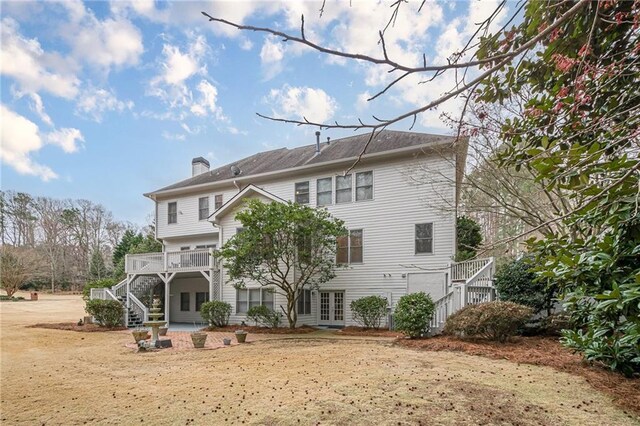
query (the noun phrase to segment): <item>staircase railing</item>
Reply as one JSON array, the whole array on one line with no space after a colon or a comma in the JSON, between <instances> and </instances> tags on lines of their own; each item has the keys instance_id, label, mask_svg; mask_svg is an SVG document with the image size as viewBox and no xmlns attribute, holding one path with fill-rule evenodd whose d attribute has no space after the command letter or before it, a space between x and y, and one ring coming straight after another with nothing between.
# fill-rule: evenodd
<instances>
[{"instance_id":1,"label":"staircase railing","mask_svg":"<svg viewBox=\"0 0 640 426\"><path fill-rule=\"evenodd\" d=\"M459 262L455 263L451 265L451 280L455 282L458 281L466 281L476 274L488 264L493 264L493 258L483 258L479 259L475 259L467 261Z\"/></svg>"},{"instance_id":2,"label":"staircase railing","mask_svg":"<svg viewBox=\"0 0 640 426\"><path fill-rule=\"evenodd\" d=\"M133 293L129 293L129 297L130 303L129 307L134 313L138 314L138 317L143 319L144 322L148 321L148 309Z\"/></svg>"},{"instance_id":3,"label":"staircase railing","mask_svg":"<svg viewBox=\"0 0 640 426\"><path fill-rule=\"evenodd\" d=\"M127 288L126 290L127 279L125 278L117 284L112 287L111 288L111 292L118 298L126 296L126 294Z\"/></svg>"}]
</instances>

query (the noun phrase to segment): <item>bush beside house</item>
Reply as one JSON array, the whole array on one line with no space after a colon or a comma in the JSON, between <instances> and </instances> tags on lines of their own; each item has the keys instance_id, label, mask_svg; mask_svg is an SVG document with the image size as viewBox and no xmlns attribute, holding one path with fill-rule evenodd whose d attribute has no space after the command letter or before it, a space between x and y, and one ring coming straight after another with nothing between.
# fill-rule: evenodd
<instances>
[{"instance_id":1,"label":"bush beside house","mask_svg":"<svg viewBox=\"0 0 640 426\"><path fill-rule=\"evenodd\" d=\"M400 298L395 308L394 315L394 323L396 330L401 331L411 338L414 338L426 335L429 331L431 319L435 310L435 306L430 296L423 292L408 294Z\"/></svg>"},{"instance_id":2,"label":"bush beside house","mask_svg":"<svg viewBox=\"0 0 640 426\"><path fill-rule=\"evenodd\" d=\"M372 296L364 297L351 302L350 306L353 316L353 320L366 329L372 328L376 329L380 328L382 321L386 314L388 306L388 302L386 298L374 295Z\"/></svg>"},{"instance_id":3,"label":"bush beside house","mask_svg":"<svg viewBox=\"0 0 640 426\"><path fill-rule=\"evenodd\" d=\"M505 343L509 337L516 335L518 331L530 318L534 311L529 307L512 302L498 301L479 304L467 306L450 316L445 323L444 333L462 338L469 337L485 338L490 340L494 340Z\"/></svg>"},{"instance_id":4,"label":"bush beside house","mask_svg":"<svg viewBox=\"0 0 640 426\"><path fill-rule=\"evenodd\" d=\"M210 301L202 304L200 313L203 320L207 322L208 325L216 327L224 327L228 325L232 309L232 306L228 303L220 301Z\"/></svg>"},{"instance_id":5,"label":"bush beside house","mask_svg":"<svg viewBox=\"0 0 640 426\"><path fill-rule=\"evenodd\" d=\"M102 326L111 328L121 326L124 320L124 310L123 306L120 302L113 300L100 300L96 299L87 301L85 309L88 314L94 317L95 321Z\"/></svg>"}]
</instances>

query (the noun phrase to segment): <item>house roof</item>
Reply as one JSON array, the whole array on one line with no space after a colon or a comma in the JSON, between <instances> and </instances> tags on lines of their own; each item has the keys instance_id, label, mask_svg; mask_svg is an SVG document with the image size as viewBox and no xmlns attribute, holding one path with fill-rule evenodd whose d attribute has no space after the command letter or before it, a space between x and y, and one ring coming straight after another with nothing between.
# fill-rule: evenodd
<instances>
[{"instance_id":1,"label":"house roof","mask_svg":"<svg viewBox=\"0 0 640 426\"><path fill-rule=\"evenodd\" d=\"M242 201L246 197L256 194L261 195L275 202L285 202L287 201L263 189L252 184L249 184L225 203L217 210L209 216L208 220L217 225L219 224L219 219L226 215L227 213Z\"/></svg>"},{"instance_id":2,"label":"house roof","mask_svg":"<svg viewBox=\"0 0 640 426\"><path fill-rule=\"evenodd\" d=\"M192 177L162 188L145 195L151 195L156 193L199 185L272 172L282 171L295 168L316 166L341 160L355 159L361 153L369 138L370 134L366 133L360 135L334 140L329 143L321 142L321 151L316 156L316 143L291 149L283 148L258 153L212 170ZM367 148L364 158L368 155L387 152L405 148L428 146L454 142L456 138L452 136L437 135L421 133L385 130L379 133ZM240 173L235 175L231 167L235 165L235 171Z\"/></svg>"}]
</instances>

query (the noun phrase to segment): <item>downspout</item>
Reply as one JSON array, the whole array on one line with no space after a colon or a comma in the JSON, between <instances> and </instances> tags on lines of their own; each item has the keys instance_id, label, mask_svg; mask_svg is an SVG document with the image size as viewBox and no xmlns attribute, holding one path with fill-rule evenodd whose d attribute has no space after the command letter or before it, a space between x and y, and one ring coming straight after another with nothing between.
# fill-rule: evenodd
<instances>
[{"instance_id":1,"label":"downspout","mask_svg":"<svg viewBox=\"0 0 640 426\"><path fill-rule=\"evenodd\" d=\"M237 180L233 180L233 184L234 184L238 191L238 194L241 190L240 185L238 184Z\"/></svg>"}]
</instances>

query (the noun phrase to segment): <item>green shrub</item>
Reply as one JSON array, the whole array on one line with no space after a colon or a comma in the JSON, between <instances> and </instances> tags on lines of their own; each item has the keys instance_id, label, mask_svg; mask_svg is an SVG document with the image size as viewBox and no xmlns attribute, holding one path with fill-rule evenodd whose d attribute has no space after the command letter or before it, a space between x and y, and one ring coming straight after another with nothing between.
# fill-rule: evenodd
<instances>
[{"instance_id":1,"label":"green shrub","mask_svg":"<svg viewBox=\"0 0 640 426\"><path fill-rule=\"evenodd\" d=\"M123 325L124 308L120 302L113 300L97 300L87 300L85 309L88 314L92 315L99 324L106 327L117 327Z\"/></svg>"},{"instance_id":2,"label":"green shrub","mask_svg":"<svg viewBox=\"0 0 640 426\"><path fill-rule=\"evenodd\" d=\"M220 327L224 327L228 325L229 319L232 309L231 305L228 303L220 301L212 301L202 303L200 313L203 319L211 326Z\"/></svg>"},{"instance_id":3,"label":"green shrub","mask_svg":"<svg viewBox=\"0 0 640 426\"><path fill-rule=\"evenodd\" d=\"M84 301L88 301L90 297L90 292L92 288L109 288L113 286L118 283L113 279L100 279L98 280L90 281L85 284L82 291Z\"/></svg>"},{"instance_id":4,"label":"green shrub","mask_svg":"<svg viewBox=\"0 0 640 426\"><path fill-rule=\"evenodd\" d=\"M553 308L557 291L554 286L549 286L543 278L538 278L535 272L532 270L531 259L526 257L503 264L495 274L494 284L497 290L500 300L512 302L531 307L535 313L546 311L547 315L551 314L551 309Z\"/></svg>"},{"instance_id":5,"label":"green shrub","mask_svg":"<svg viewBox=\"0 0 640 426\"><path fill-rule=\"evenodd\" d=\"M467 306L450 316L445 323L444 333L461 337L479 337L502 342L506 342L508 338L516 334L521 327L527 322L533 313L533 310L529 307L511 302L497 301Z\"/></svg>"},{"instance_id":6,"label":"green shrub","mask_svg":"<svg viewBox=\"0 0 640 426\"><path fill-rule=\"evenodd\" d=\"M388 303L387 299L382 296L371 296L365 297L352 301L350 305L354 321L366 328L379 328L382 320L386 314Z\"/></svg>"},{"instance_id":7,"label":"green shrub","mask_svg":"<svg viewBox=\"0 0 640 426\"><path fill-rule=\"evenodd\" d=\"M269 328L277 328L279 325L281 319L279 314L273 311L264 305L260 305L249 308L247 312L247 318L250 320Z\"/></svg>"},{"instance_id":8,"label":"green shrub","mask_svg":"<svg viewBox=\"0 0 640 426\"><path fill-rule=\"evenodd\" d=\"M400 298L395 308L394 315L394 324L396 329L405 333L411 338L413 338L425 335L429 332L430 323L435 309L435 306L430 296L423 292L408 294Z\"/></svg>"}]
</instances>

